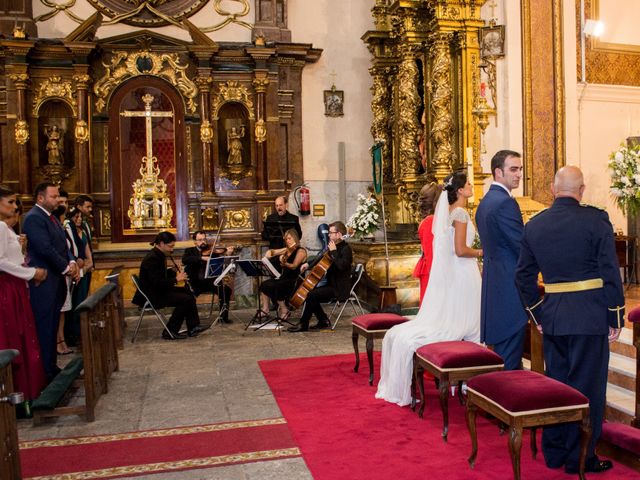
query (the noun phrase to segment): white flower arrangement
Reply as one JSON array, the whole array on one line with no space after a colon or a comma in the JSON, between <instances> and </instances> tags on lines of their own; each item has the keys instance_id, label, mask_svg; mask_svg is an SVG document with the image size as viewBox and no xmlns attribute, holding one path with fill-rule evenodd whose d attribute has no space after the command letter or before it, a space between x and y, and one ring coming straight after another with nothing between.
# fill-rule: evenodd
<instances>
[{"instance_id":1,"label":"white flower arrangement","mask_svg":"<svg viewBox=\"0 0 640 480\"><path fill-rule=\"evenodd\" d=\"M623 145L616 151L611 153L608 165L611 179L610 192L614 197L620 209L628 215L633 215L640 211L640 169L639 165L640 157L640 145L629 148Z\"/></svg>"},{"instance_id":2,"label":"white flower arrangement","mask_svg":"<svg viewBox=\"0 0 640 480\"><path fill-rule=\"evenodd\" d=\"M362 194L358 194L358 204L355 212L349 219L346 226L354 231L354 236L357 238L361 238L375 232L379 227L381 217L380 206L374 196L366 197Z\"/></svg>"}]
</instances>

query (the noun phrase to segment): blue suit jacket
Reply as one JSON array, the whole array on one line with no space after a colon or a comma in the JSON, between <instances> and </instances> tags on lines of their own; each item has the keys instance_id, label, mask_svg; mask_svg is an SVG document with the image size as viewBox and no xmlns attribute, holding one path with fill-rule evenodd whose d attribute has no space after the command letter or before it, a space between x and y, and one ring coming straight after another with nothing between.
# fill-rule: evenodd
<instances>
[{"instance_id":1,"label":"blue suit jacket","mask_svg":"<svg viewBox=\"0 0 640 480\"><path fill-rule=\"evenodd\" d=\"M515 281L515 272L520 250L520 244L524 226L520 209L516 201L500 186L492 185L478 206L475 218L484 254L481 311L481 341L491 344L502 342L523 328L527 322L527 315L520 298Z\"/></svg>"},{"instance_id":2,"label":"blue suit jacket","mask_svg":"<svg viewBox=\"0 0 640 480\"><path fill-rule=\"evenodd\" d=\"M32 282L30 287L32 299L32 305L42 305L43 309L57 308L58 313L64 302L65 289L62 273L73 258L67 246L64 230L57 220L53 222L41 208L34 206L25 216L22 230L28 237L28 250L29 266L44 268L48 271L47 279L37 286Z\"/></svg>"}]
</instances>

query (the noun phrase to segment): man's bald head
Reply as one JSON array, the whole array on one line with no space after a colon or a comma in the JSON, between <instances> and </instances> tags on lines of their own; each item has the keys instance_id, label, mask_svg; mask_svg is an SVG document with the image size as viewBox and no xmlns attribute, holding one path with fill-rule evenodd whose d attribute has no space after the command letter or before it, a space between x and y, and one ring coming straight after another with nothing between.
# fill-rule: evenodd
<instances>
[{"instance_id":1,"label":"man's bald head","mask_svg":"<svg viewBox=\"0 0 640 480\"><path fill-rule=\"evenodd\" d=\"M569 165L558 170L555 176L552 190L553 190L554 197L572 197L581 202L585 187L583 174L579 168L575 166Z\"/></svg>"}]
</instances>

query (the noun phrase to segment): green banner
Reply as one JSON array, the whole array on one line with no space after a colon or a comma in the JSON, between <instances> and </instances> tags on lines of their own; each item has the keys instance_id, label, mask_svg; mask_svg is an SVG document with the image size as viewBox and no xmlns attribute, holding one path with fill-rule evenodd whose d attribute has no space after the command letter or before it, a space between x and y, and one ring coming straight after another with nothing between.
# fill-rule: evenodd
<instances>
[{"instance_id":1,"label":"green banner","mask_svg":"<svg viewBox=\"0 0 640 480\"><path fill-rule=\"evenodd\" d=\"M382 190L382 156L383 142L378 142L373 145L371 149L372 159L372 165L373 183L375 194L377 195L381 194Z\"/></svg>"}]
</instances>

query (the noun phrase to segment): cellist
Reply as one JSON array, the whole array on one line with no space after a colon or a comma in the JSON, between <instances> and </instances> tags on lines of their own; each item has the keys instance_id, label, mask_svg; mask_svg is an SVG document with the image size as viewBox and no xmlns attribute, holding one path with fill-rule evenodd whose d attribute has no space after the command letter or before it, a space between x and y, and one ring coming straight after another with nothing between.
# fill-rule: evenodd
<instances>
[{"instance_id":1,"label":"cellist","mask_svg":"<svg viewBox=\"0 0 640 480\"><path fill-rule=\"evenodd\" d=\"M298 326L288 328L289 332L301 332L308 331L311 316L315 314L318 322L310 328L314 330L327 329L330 325L329 319L320 305L333 299L344 301L348 298L351 287L351 270L353 254L351 248L343 238L347 232L345 224L339 220L329 224L329 233L328 253L332 261L326 275L327 281L326 285L317 287L310 291L307 297L303 314ZM301 271L311 268L322 259L324 255L320 255L310 264L302 264Z\"/></svg>"}]
</instances>

